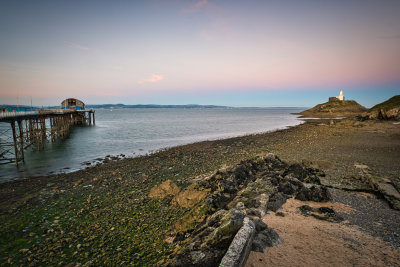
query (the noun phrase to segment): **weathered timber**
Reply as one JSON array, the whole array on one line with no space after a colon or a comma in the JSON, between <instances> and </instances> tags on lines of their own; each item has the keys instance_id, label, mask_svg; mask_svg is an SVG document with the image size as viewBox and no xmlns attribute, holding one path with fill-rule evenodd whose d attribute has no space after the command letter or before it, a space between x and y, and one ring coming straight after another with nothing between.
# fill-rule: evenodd
<instances>
[{"instance_id":1,"label":"weathered timber","mask_svg":"<svg viewBox=\"0 0 400 267\"><path fill-rule=\"evenodd\" d=\"M53 142L59 139L64 139L69 136L71 127L74 125L90 125L95 124L94 110L81 110L59 109L52 110L43 110L27 112L0 113L0 122L11 124L12 135L9 140L5 136L0 136L0 164L15 163L18 167L19 161L25 161L24 149L32 146L34 149L41 150L47 141ZM9 147L13 147L14 153L12 153L12 149Z\"/></svg>"}]
</instances>

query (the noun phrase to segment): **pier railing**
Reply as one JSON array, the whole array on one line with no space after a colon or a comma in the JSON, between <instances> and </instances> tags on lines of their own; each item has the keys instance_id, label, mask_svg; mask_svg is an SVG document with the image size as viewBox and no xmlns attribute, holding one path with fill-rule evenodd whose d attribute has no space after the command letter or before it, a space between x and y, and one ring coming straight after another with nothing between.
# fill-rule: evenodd
<instances>
[{"instance_id":1,"label":"pier railing","mask_svg":"<svg viewBox=\"0 0 400 267\"><path fill-rule=\"evenodd\" d=\"M19 111L15 112L0 112L0 118L4 118L15 117L19 116L34 115L39 114L39 112L37 111Z\"/></svg>"}]
</instances>

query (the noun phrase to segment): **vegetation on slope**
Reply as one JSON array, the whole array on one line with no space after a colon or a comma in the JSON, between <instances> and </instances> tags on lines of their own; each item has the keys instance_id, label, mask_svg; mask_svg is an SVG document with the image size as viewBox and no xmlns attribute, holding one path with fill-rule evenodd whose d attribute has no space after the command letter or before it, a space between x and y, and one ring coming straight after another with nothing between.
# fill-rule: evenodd
<instances>
[{"instance_id":1,"label":"vegetation on slope","mask_svg":"<svg viewBox=\"0 0 400 267\"><path fill-rule=\"evenodd\" d=\"M309 116L340 115L338 116L344 115L355 114L367 111L367 109L353 100L345 101L333 100L331 100L327 102L322 104L319 104L312 108L299 113L300 115Z\"/></svg>"},{"instance_id":2,"label":"vegetation on slope","mask_svg":"<svg viewBox=\"0 0 400 267\"><path fill-rule=\"evenodd\" d=\"M386 101L383 102L374 106L370 109L369 108L369 112L377 110L381 110L382 109L386 111L396 107L400 106L400 95L396 95Z\"/></svg>"}]
</instances>

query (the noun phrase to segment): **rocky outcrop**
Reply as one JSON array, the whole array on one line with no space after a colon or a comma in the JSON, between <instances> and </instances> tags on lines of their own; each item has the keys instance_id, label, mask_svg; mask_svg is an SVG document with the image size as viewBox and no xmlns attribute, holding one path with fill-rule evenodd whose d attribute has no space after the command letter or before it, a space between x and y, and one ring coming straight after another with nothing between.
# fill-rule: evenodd
<instances>
[{"instance_id":1,"label":"rocky outcrop","mask_svg":"<svg viewBox=\"0 0 400 267\"><path fill-rule=\"evenodd\" d=\"M376 105L369 110L367 114L362 117L364 118L370 119L389 120L400 120L400 95L398 95L393 97L386 101Z\"/></svg>"},{"instance_id":2,"label":"rocky outcrop","mask_svg":"<svg viewBox=\"0 0 400 267\"><path fill-rule=\"evenodd\" d=\"M203 193L201 199L206 194L205 198L199 202L180 220L176 224L174 229L176 250L169 258L159 264L165 266L218 266L223 257L227 266L239 266L248 253L249 248L255 251L262 251L266 248L281 242L279 235L265 224L261 219L269 210L278 211L288 198L295 197L300 199L318 201L327 201L331 198L328 191L320 182L320 177L324 176L324 172L298 164L289 165L271 153L266 156L244 161L234 167L218 171L214 175L187 187ZM240 251L239 256L232 252ZM170 201L173 205L175 197ZM185 198L191 194L184 194Z\"/></svg>"},{"instance_id":3,"label":"rocky outcrop","mask_svg":"<svg viewBox=\"0 0 400 267\"><path fill-rule=\"evenodd\" d=\"M368 113L368 118L371 119L390 120L390 119L399 120L400 118L400 107L394 107L396 108L388 109L389 110L379 109L373 110L369 112Z\"/></svg>"}]
</instances>

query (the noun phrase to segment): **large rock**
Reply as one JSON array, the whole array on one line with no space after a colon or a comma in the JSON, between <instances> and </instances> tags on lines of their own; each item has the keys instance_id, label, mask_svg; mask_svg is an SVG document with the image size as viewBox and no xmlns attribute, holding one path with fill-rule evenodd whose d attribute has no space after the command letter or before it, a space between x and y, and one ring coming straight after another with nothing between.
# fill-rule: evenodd
<instances>
[{"instance_id":1,"label":"large rock","mask_svg":"<svg viewBox=\"0 0 400 267\"><path fill-rule=\"evenodd\" d=\"M252 247L253 240L255 233L255 226L253 222L249 218L245 218L244 224L235 236L226 253L222 259L219 266L229 267L233 267L244 266L244 265L251 250L251 245Z\"/></svg>"},{"instance_id":2,"label":"large rock","mask_svg":"<svg viewBox=\"0 0 400 267\"><path fill-rule=\"evenodd\" d=\"M176 194L171 201L171 204L182 207L193 207L203 200L208 194L209 190L203 189L199 189L196 184L192 184L185 189Z\"/></svg>"},{"instance_id":3,"label":"large rock","mask_svg":"<svg viewBox=\"0 0 400 267\"><path fill-rule=\"evenodd\" d=\"M151 198L164 198L168 196L173 196L180 192L180 188L174 183L170 180L166 180L166 181L159 185L152 188L151 189L148 196Z\"/></svg>"},{"instance_id":4,"label":"large rock","mask_svg":"<svg viewBox=\"0 0 400 267\"><path fill-rule=\"evenodd\" d=\"M281 192L277 192L271 196L268 202L267 207L268 209L273 211L275 212L282 207L282 206L286 201L288 197L288 196Z\"/></svg>"},{"instance_id":5,"label":"large rock","mask_svg":"<svg viewBox=\"0 0 400 267\"><path fill-rule=\"evenodd\" d=\"M271 247L278 244L282 241L278 234L272 229L267 226L261 219L256 219L258 220L254 220L254 221L256 228L256 233L257 233L252 244L252 250L258 252L264 252L265 248L270 247Z\"/></svg>"},{"instance_id":6,"label":"large rock","mask_svg":"<svg viewBox=\"0 0 400 267\"><path fill-rule=\"evenodd\" d=\"M300 189L300 191L296 194L295 199L297 199L303 201L304 201L327 202L333 199L328 189L324 186L319 186L313 185L310 187L306 187L306 186Z\"/></svg>"}]
</instances>

